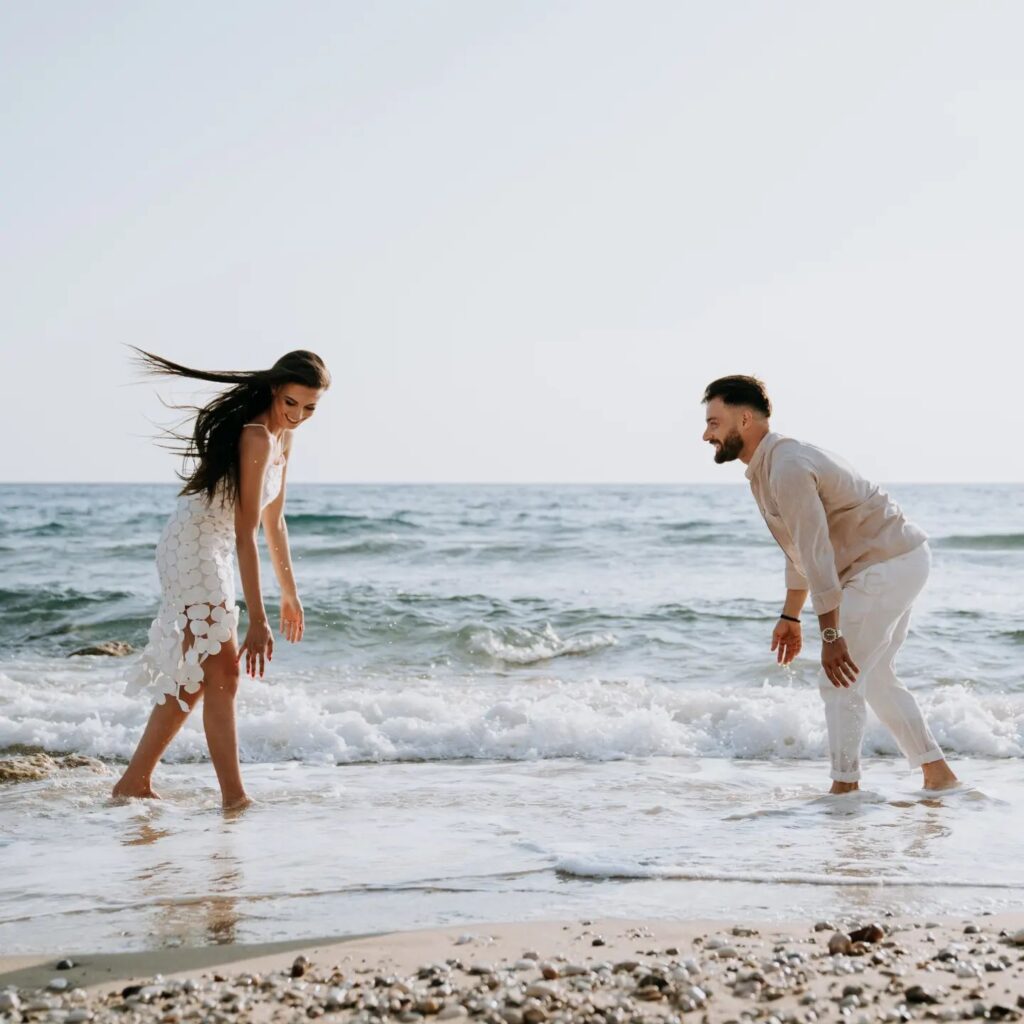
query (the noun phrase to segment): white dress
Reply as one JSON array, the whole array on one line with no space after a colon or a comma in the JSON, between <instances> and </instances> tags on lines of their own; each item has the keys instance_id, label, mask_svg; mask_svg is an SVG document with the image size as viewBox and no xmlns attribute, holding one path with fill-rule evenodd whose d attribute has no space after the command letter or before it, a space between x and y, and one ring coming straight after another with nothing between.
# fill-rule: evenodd
<instances>
[{"instance_id":1,"label":"white dress","mask_svg":"<svg viewBox=\"0 0 1024 1024\"><path fill-rule=\"evenodd\" d=\"M234 504L215 496L211 502L205 495L182 495L161 534L155 553L162 594L159 612L149 628L148 643L126 687L126 694L149 693L159 705L171 697L187 712L188 706L181 698L181 689L190 694L198 693L204 678L204 660L220 652L222 644L236 636L239 614L235 599L235 546ZM266 467L261 502L261 510L279 495L285 461L282 453ZM186 629L194 637L191 647L183 650Z\"/></svg>"}]
</instances>

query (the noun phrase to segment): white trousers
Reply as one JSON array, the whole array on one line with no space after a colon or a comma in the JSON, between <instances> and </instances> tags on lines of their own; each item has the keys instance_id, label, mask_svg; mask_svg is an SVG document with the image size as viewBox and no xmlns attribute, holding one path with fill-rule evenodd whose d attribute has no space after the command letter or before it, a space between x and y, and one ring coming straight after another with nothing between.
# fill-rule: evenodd
<instances>
[{"instance_id":1,"label":"white trousers","mask_svg":"<svg viewBox=\"0 0 1024 1024\"><path fill-rule=\"evenodd\" d=\"M822 670L820 690L825 706L831 758L831 779L843 782L857 782L860 777L860 756L866 721L866 702L892 734L913 768L944 757L925 722L916 701L894 672L893 662L908 633L913 602L926 584L931 564L931 552L926 543L910 552L865 569L846 582L840 608L840 625L853 661L861 669L857 681L848 688L835 687Z\"/></svg>"}]
</instances>

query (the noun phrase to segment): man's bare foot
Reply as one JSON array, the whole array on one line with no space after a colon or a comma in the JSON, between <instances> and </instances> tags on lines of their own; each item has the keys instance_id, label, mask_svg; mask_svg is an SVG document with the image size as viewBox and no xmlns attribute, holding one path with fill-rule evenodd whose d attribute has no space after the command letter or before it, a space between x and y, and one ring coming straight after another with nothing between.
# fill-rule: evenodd
<instances>
[{"instance_id":1,"label":"man's bare foot","mask_svg":"<svg viewBox=\"0 0 1024 1024\"><path fill-rule=\"evenodd\" d=\"M119 803L132 798L146 799L161 799L160 795L154 790L148 782L131 784L122 777L114 786L111 793L111 799Z\"/></svg>"},{"instance_id":2,"label":"man's bare foot","mask_svg":"<svg viewBox=\"0 0 1024 1024\"><path fill-rule=\"evenodd\" d=\"M840 795L854 792L859 790L859 782L849 782L833 781L830 791L830 795Z\"/></svg>"},{"instance_id":3,"label":"man's bare foot","mask_svg":"<svg viewBox=\"0 0 1024 1024\"><path fill-rule=\"evenodd\" d=\"M956 787L960 781L944 759L922 765L923 777L923 788L927 790L942 790Z\"/></svg>"},{"instance_id":4,"label":"man's bare foot","mask_svg":"<svg viewBox=\"0 0 1024 1024\"><path fill-rule=\"evenodd\" d=\"M247 794L228 802L226 800L223 805L223 810L226 814L235 815L246 810L255 803Z\"/></svg>"}]
</instances>

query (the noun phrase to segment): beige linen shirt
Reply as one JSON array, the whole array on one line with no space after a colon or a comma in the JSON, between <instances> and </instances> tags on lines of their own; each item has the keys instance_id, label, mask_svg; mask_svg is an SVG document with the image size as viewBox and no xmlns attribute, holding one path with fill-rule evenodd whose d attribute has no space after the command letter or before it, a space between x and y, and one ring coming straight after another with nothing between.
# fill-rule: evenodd
<instances>
[{"instance_id":1,"label":"beige linen shirt","mask_svg":"<svg viewBox=\"0 0 1024 1024\"><path fill-rule=\"evenodd\" d=\"M926 541L928 535L908 520L888 495L866 480L841 458L808 444L771 432L761 440L746 470L753 495L770 530L786 556L786 588L809 591L814 610L819 615L839 607L844 583L863 569L911 551Z\"/></svg>"}]
</instances>

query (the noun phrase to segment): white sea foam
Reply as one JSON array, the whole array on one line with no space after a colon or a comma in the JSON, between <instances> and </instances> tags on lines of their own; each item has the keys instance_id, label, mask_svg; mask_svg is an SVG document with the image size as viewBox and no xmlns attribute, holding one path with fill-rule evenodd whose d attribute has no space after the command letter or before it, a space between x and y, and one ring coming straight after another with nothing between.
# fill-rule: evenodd
<instances>
[{"instance_id":1,"label":"white sea foam","mask_svg":"<svg viewBox=\"0 0 1024 1024\"><path fill-rule=\"evenodd\" d=\"M370 761L481 759L533 760L568 757L596 760L657 756L819 759L827 754L825 726L817 693L798 686L727 687L712 689L689 684L671 686L638 680L567 682L554 678L526 680L458 678L449 680L391 679L362 680L310 672L269 684L243 679L239 713L240 749L247 762L348 763ZM50 662L47 668L11 665L0 677L0 749L22 744L107 758L127 758L149 713L149 706L120 692L124 667ZM917 693L939 743L951 754L1004 758L1024 755L1024 696L985 696L958 685ZM169 761L190 761L207 757L200 716L193 716L169 750ZM893 740L880 724L869 718L865 754L897 755Z\"/></svg>"}]
</instances>

